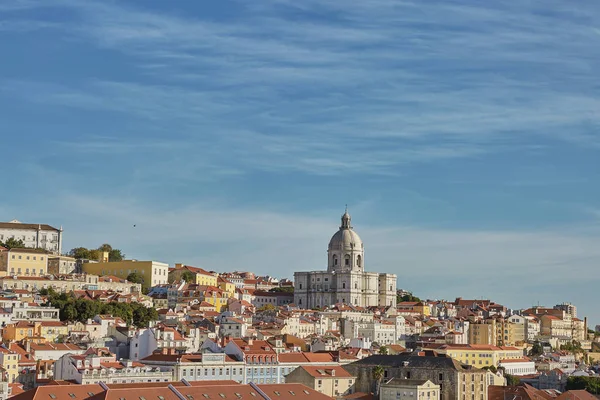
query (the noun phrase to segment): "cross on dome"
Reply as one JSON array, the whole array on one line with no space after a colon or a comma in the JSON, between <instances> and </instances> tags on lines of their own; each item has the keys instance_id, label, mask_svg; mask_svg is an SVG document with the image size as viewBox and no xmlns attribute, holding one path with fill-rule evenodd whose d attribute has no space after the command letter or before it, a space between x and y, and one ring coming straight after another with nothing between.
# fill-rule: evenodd
<instances>
[{"instance_id":1,"label":"cross on dome","mask_svg":"<svg viewBox=\"0 0 600 400\"><path fill-rule=\"evenodd\" d=\"M341 220L341 224L340 229L352 229L351 222L351 217L349 213L348 214L347 204L346 206L345 213L342 215Z\"/></svg>"}]
</instances>

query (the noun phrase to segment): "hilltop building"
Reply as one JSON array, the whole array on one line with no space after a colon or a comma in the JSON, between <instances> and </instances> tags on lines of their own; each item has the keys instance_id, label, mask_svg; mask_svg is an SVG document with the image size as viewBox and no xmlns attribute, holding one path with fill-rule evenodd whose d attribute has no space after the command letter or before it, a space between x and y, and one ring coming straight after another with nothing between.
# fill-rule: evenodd
<instances>
[{"instance_id":1,"label":"hilltop building","mask_svg":"<svg viewBox=\"0 0 600 400\"><path fill-rule=\"evenodd\" d=\"M8 222L0 222L0 241L4 242L11 238L18 240L22 240L26 247L46 250L54 254L61 254L62 246L62 235L63 231L62 226L58 229L46 224L39 224L23 223L15 219Z\"/></svg>"},{"instance_id":2,"label":"hilltop building","mask_svg":"<svg viewBox=\"0 0 600 400\"><path fill-rule=\"evenodd\" d=\"M346 211L341 218L341 225L329 242L328 251L328 266L327 271L295 272L294 277L295 284L294 297L295 304L301 308L323 307L338 303L345 303L363 307L376 306L396 306L396 282L397 278L395 274L364 272L364 244L351 225L351 215Z\"/></svg>"}]
</instances>

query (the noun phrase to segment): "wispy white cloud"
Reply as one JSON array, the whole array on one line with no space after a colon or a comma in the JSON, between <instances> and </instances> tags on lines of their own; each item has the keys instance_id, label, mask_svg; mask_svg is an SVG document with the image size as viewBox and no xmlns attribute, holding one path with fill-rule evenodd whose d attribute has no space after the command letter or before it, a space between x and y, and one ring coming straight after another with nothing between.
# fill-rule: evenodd
<instances>
[{"instance_id":1,"label":"wispy white cloud","mask_svg":"<svg viewBox=\"0 0 600 400\"><path fill-rule=\"evenodd\" d=\"M232 143L240 139L257 154L266 154L260 160L274 168L292 168L312 173L324 171L329 174L350 170L389 173L389 169L410 162L424 162L524 149L514 140L552 138L584 146L598 145L598 135L564 132L583 120L597 125L599 100L582 86L577 74L590 74L598 60L597 56L569 57L574 42L580 44L592 27L592 20L582 22L580 13L558 10L555 15L540 15L532 5L504 7L442 2L429 7L411 2L370 1L359 5L342 2L306 2L300 6L286 1L263 2L259 5L240 5L247 10L244 19L217 23L206 18L157 12L110 3L62 0L54 4L77 11L81 21L70 21L64 29L106 48L121 51L154 80L153 84L96 80L83 89L41 86L17 89L23 93L41 92L41 96L29 96L31 100L82 108L120 112L155 121L167 121L178 129L200 123L223 136L230 135ZM292 17L294 9L331 19ZM322 143L323 155L315 150L315 143ZM554 82L546 84L537 75L546 76ZM277 137L270 132L286 132Z\"/></svg>"}]
</instances>

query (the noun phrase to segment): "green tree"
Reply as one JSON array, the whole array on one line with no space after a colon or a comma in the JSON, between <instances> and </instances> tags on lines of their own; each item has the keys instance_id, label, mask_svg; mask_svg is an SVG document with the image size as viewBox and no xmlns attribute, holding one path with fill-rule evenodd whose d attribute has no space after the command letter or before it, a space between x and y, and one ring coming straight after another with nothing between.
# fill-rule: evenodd
<instances>
[{"instance_id":1,"label":"green tree","mask_svg":"<svg viewBox=\"0 0 600 400\"><path fill-rule=\"evenodd\" d=\"M150 321L158 320L158 313L156 309L152 308L148 308L143 306L138 303L132 303L133 315L133 325L140 327L148 327Z\"/></svg>"},{"instance_id":2,"label":"green tree","mask_svg":"<svg viewBox=\"0 0 600 400\"><path fill-rule=\"evenodd\" d=\"M75 305L71 303L60 308L59 315L60 319L63 321L74 321L76 320L78 315L77 312Z\"/></svg>"},{"instance_id":3,"label":"green tree","mask_svg":"<svg viewBox=\"0 0 600 400\"><path fill-rule=\"evenodd\" d=\"M112 249L109 253L109 261L111 262L115 262L122 261L125 257L121 250L117 249Z\"/></svg>"},{"instance_id":4,"label":"green tree","mask_svg":"<svg viewBox=\"0 0 600 400\"><path fill-rule=\"evenodd\" d=\"M96 260L100 261L101 257L101 253L99 250L95 249L91 249L90 251L89 249L89 259L92 260Z\"/></svg>"},{"instance_id":5,"label":"green tree","mask_svg":"<svg viewBox=\"0 0 600 400\"><path fill-rule=\"evenodd\" d=\"M381 346L379 349L379 354L385 355L389 354L389 350L388 347L384 346Z\"/></svg>"},{"instance_id":6,"label":"green tree","mask_svg":"<svg viewBox=\"0 0 600 400\"><path fill-rule=\"evenodd\" d=\"M570 376L567 381L566 390L585 390L592 394L596 395L600 394L600 378L595 377L583 376Z\"/></svg>"},{"instance_id":7,"label":"green tree","mask_svg":"<svg viewBox=\"0 0 600 400\"><path fill-rule=\"evenodd\" d=\"M90 252L89 249L82 247L72 248L68 253L68 255L74 258L79 259L90 259L89 254L90 256Z\"/></svg>"},{"instance_id":8,"label":"green tree","mask_svg":"<svg viewBox=\"0 0 600 400\"><path fill-rule=\"evenodd\" d=\"M398 294L397 297L397 301L398 303L403 302L418 302L423 301L418 297L412 295L411 293L403 295Z\"/></svg>"},{"instance_id":9,"label":"green tree","mask_svg":"<svg viewBox=\"0 0 600 400\"><path fill-rule=\"evenodd\" d=\"M126 279L130 282L139 284L143 284L144 283L144 279L141 275L136 272L133 272L129 274Z\"/></svg>"},{"instance_id":10,"label":"green tree","mask_svg":"<svg viewBox=\"0 0 600 400\"><path fill-rule=\"evenodd\" d=\"M541 344L539 342L535 342L532 347L531 352L530 350L530 355L535 356L541 355L543 353L543 349Z\"/></svg>"},{"instance_id":11,"label":"green tree","mask_svg":"<svg viewBox=\"0 0 600 400\"><path fill-rule=\"evenodd\" d=\"M48 294L49 300L48 304L60 309L59 316L62 321L77 321L84 322L98 314L109 314L122 319L128 323L141 327L147 327L150 321L158 320L158 312L153 308L149 308L137 303L118 303L120 302L105 303L98 301L81 299L77 299L71 294L61 293L59 294L50 289Z\"/></svg>"},{"instance_id":12,"label":"green tree","mask_svg":"<svg viewBox=\"0 0 600 400\"><path fill-rule=\"evenodd\" d=\"M273 311L277 308L272 304L266 304L257 309L257 311L261 312L268 311Z\"/></svg>"},{"instance_id":13,"label":"green tree","mask_svg":"<svg viewBox=\"0 0 600 400\"><path fill-rule=\"evenodd\" d=\"M508 374L504 374L505 377L507 381L507 386L515 386L519 385L520 381L520 379L516 376Z\"/></svg>"},{"instance_id":14,"label":"green tree","mask_svg":"<svg viewBox=\"0 0 600 400\"><path fill-rule=\"evenodd\" d=\"M99 260L103 252L108 252L108 260L112 262L117 261L122 261L125 256L120 249L115 249L109 244L105 243L100 246L96 249L89 249L84 247L80 247L74 248L69 251L68 255L77 259L82 259Z\"/></svg>"},{"instance_id":15,"label":"green tree","mask_svg":"<svg viewBox=\"0 0 600 400\"><path fill-rule=\"evenodd\" d=\"M9 238L4 242L0 242L0 246L4 247L8 249L17 248L24 248L26 247L24 242L20 239Z\"/></svg>"},{"instance_id":16,"label":"green tree","mask_svg":"<svg viewBox=\"0 0 600 400\"><path fill-rule=\"evenodd\" d=\"M186 270L181 275L181 279L187 283L194 282L195 282L195 275L193 272Z\"/></svg>"},{"instance_id":17,"label":"green tree","mask_svg":"<svg viewBox=\"0 0 600 400\"><path fill-rule=\"evenodd\" d=\"M113 249L111 245L106 243L99 246L97 250L104 252L111 252Z\"/></svg>"},{"instance_id":18,"label":"green tree","mask_svg":"<svg viewBox=\"0 0 600 400\"><path fill-rule=\"evenodd\" d=\"M384 368L380 365L373 367L372 371L372 375L375 385L375 396L378 396L379 394L381 383L385 373Z\"/></svg>"}]
</instances>

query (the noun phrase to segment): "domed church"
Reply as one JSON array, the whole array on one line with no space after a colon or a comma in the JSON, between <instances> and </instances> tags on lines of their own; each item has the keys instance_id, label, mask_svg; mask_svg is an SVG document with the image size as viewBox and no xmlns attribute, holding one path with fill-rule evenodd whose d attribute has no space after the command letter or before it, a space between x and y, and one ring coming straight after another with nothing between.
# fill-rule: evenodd
<instances>
[{"instance_id":1,"label":"domed church","mask_svg":"<svg viewBox=\"0 0 600 400\"><path fill-rule=\"evenodd\" d=\"M347 210L341 217L341 225L336 233L331 238L328 248L328 266L327 271L295 272L294 277L295 286L294 293L294 301L297 306L308 309L342 303L365 307L372 306L396 306L396 282L397 278L395 274L364 272L364 245L360 237L353 229L351 222L351 217Z\"/></svg>"}]
</instances>

